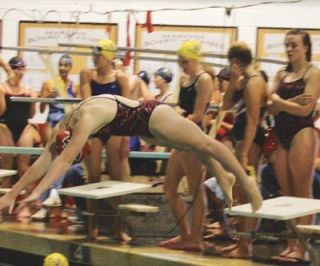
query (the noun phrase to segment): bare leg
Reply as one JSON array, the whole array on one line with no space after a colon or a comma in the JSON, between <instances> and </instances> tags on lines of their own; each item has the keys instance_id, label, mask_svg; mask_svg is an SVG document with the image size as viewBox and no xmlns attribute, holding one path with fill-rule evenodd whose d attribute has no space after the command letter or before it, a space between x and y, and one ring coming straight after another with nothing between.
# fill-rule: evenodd
<instances>
[{"instance_id":1,"label":"bare leg","mask_svg":"<svg viewBox=\"0 0 320 266\"><path fill-rule=\"evenodd\" d=\"M284 195L288 196L294 194L293 185L289 177L289 171L288 154L287 150L282 147L281 144L278 144L278 148L275 152L275 160L273 161L273 165L276 175L278 181L281 189ZM285 256L292 252L295 246L294 241L290 240L288 240L288 245L286 249L280 253L280 256Z\"/></svg>"},{"instance_id":2,"label":"bare leg","mask_svg":"<svg viewBox=\"0 0 320 266\"><path fill-rule=\"evenodd\" d=\"M239 244L236 248L231 251L227 256L234 258L250 258L252 255L252 250L251 239L247 238L240 237ZM261 150L256 144L252 144L248 156L248 165L254 166L255 172L257 172L258 167L261 155ZM239 217L240 232L250 232L256 230L257 221L255 218L243 217ZM233 193L237 196L237 200L239 204L243 204L247 203L246 193L238 183L234 186L235 193ZM236 156L239 158L240 155L239 152L243 143L241 140L236 146Z\"/></svg>"},{"instance_id":3,"label":"bare leg","mask_svg":"<svg viewBox=\"0 0 320 266\"><path fill-rule=\"evenodd\" d=\"M25 129L23 131L17 143L17 146L20 147L33 147L34 145L34 136L32 135L36 134L32 131L36 130L32 127L33 126L27 125ZM31 156L29 155L21 155L17 157L17 164L19 176L21 176L26 172L30 165Z\"/></svg>"},{"instance_id":4,"label":"bare leg","mask_svg":"<svg viewBox=\"0 0 320 266\"><path fill-rule=\"evenodd\" d=\"M173 147L191 152L195 154L197 158L207 166L210 173L214 176L216 168L214 164L214 158L228 171L234 174L240 181L246 192L252 207L253 212L257 210L262 206L262 198L256 183L255 177L248 177L235 157L223 144L211 139L206 135L193 123L181 117L177 114L169 107L164 105L160 105L154 110L149 123L150 131L154 136L156 141L165 146ZM232 194L229 193L232 182L219 179L226 179L217 177L220 185L230 202L232 202Z\"/></svg>"},{"instance_id":5,"label":"bare leg","mask_svg":"<svg viewBox=\"0 0 320 266\"><path fill-rule=\"evenodd\" d=\"M85 162L86 162L87 169L88 173L88 182L90 183L99 182L101 178L100 173L101 175L101 158L102 148L102 144L100 140L96 138L92 138L90 141L91 151L90 155L87 158Z\"/></svg>"},{"instance_id":6,"label":"bare leg","mask_svg":"<svg viewBox=\"0 0 320 266\"><path fill-rule=\"evenodd\" d=\"M318 149L318 136L314 129L310 128L305 128L297 133L292 142L289 152L289 158L290 176L293 187L294 192L293 196L305 198L312 198L312 180L314 169L314 163ZM296 240L294 250L286 256L289 257L304 259L305 249L302 244L297 241ZM304 216L297 219L296 223L301 224L312 224L313 216L309 215L308 216Z\"/></svg>"},{"instance_id":7,"label":"bare leg","mask_svg":"<svg viewBox=\"0 0 320 266\"><path fill-rule=\"evenodd\" d=\"M0 146L14 146L13 137L10 131L6 125L0 123ZM1 154L1 158L0 160L2 169L12 169L13 167L13 162L14 158L12 154ZM11 187L12 183L12 176L4 178L1 181L1 187L6 188L7 188Z\"/></svg>"},{"instance_id":8,"label":"bare leg","mask_svg":"<svg viewBox=\"0 0 320 266\"><path fill-rule=\"evenodd\" d=\"M187 209L185 206L183 214L179 209L175 211L180 211L181 218L183 222L180 227L181 229L181 241L174 245L170 246L170 248L184 250L195 251L199 251L203 249L202 235L204 223L206 206L206 200L204 190L203 182L204 176L204 172L203 165L192 154L183 152L179 152L181 155L181 163L183 170L186 174L191 195L193 195L192 210L192 217L191 228L187 218L186 213Z\"/></svg>"},{"instance_id":9,"label":"bare leg","mask_svg":"<svg viewBox=\"0 0 320 266\"><path fill-rule=\"evenodd\" d=\"M125 179L125 175L127 168L126 168L128 160L128 156L125 156L123 150L128 151L129 149L128 142L124 142L124 137L112 136L108 141L106 146L109 170L110 180L117 180L122 181ZM120 218L116 216L115 227L115 238L119 240L127 242L131 240L131 237L125 233L124 225ZM114 199L115 203L114 209L116 209L118 205L123 201L123 197L117 197ZM128 147L124 147L125 144Z\"/></svg>"},{"instance_id":10,"label":"bare leg","mask_svg":"<svg viewBox=\"0 0 320 266\"><path fill-rule=\"evenodd\" d=\"M106 147L107 149L108 166L109 166L110 179L115 180L124 180L125 178L124 176L126 172L126 163L128 160L128 156L125 156L122 151L124 149L129 150L128 144L127 142L127 147L123 147L124 143L123 142L123 137L116 136L112 136L109 140Z\"/></svg>"},{"instance_id":11,"label":"bare leg","mask_svg":"<svg viewBox=\"0 0 320 266\"><path fill-rule=\"evenodd\" d=\"M177 190L180 181L184 174L181 163L181 153L173 150L169 159L166 173L166 177L163 188L167 199L168 200L174 214L177 222L179 222L180 236L167 240L160 242L160 246L169 246L178 244L182 241L186 241L190 234L190 226L185 215L187 211L187 207L185 203L178 194Z\"/></svg>"}]
</instances>

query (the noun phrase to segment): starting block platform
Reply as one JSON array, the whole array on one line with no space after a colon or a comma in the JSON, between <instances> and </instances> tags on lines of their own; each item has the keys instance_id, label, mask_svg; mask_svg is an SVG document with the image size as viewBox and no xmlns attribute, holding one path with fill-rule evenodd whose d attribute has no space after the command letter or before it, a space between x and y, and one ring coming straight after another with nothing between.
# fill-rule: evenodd
<instances>
[{"instance_id":1,"label":"starting block platform","mask_svg":"<svg viewBox=\"0 0 320 266\"><path fill-rule=\"evenodd\" d=\"M125 195L138 192L144 191L152 187L151 184L144 184L128 182L116 181L106 181L102 182L94 183L68 188L60 189L58 194L77 197L81 197L89 199L95 199L95 200L114 197Z\"/></svg>"},{"instance_id":2,"label":"starting block platform","mask_svg":"<svg viewBox=\"0 0 320 266\"><path fill-rule=\"evenodd\" d=\"M227 214L251 217L271 219L278 220L284 220L284 221L308 215L315 214L320 212L320 200L305 198L283 196L275 198L272 199L264 200L261 208L256 212L252 212L251 205L249 204L245 204L233 207L229 209L224 210Z\"/></svg>"},{"instance_id":3,"label":"starting block platform","mask_svg":"<svg viewBox=\"0 0 320 266\"><path fill-rule=\"evenodd\" d=\"M117 181L113 181L109 180L109 181L94 183L68 188L61 189L57 192L62 195L85 198L91 200L95 200L106 199L130 194L147 190L153 186L150 184L145 184L129 182ZM129 215L133 213L145 214L158 212L159 209L157 207L153 206L134 204L127 205L123 204L118 206L114 206L116 213L115 215L121 217L122 219L127 225L132 235L134 234L131 226L125 218ZM104 216L108 215L106 212L99 211L94 208L90 208L87 212L83 213L88 216L88 238L94 239L98 236L97 219L95 219L99 216ZM114 214L110 214L109 215L114 216Z\"/></svg>"},{"instance_id":4,"label":"starting block platform","mask_svg":"<svg viewBox=\"0 0 320 266\"><path fill-rule=\"evenodd\" d=\"M286 196L274 198L272 199L264 200L261 208L257 212L253 212L250 204L246 204L233 207L230 209L226 209L225 212L230 215L234 215L268 219L277 220L281 220L286 221L287 226L296 234L301 243L309 253L312 265L320 265L320 262L317 253L318 252L314 252L311 246L308 242L307 231L310 233L311 230L315 231L316 229L313 227L297 226L294 220L296 218L315 214L320 212L320 200L307 198L290 197ZM318 234L320 231L318 228L317 230Z\"/></svg>"}]
</instances>

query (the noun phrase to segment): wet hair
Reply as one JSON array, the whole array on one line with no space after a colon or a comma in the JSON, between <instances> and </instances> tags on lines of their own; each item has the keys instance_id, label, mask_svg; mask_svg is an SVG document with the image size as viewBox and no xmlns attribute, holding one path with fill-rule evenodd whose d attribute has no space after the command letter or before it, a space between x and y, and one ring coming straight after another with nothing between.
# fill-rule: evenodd
<instances>
[{"instance_id":1,"label":"wet hair","mask_svg":"<svg viewBox=\"0 0 320 266\"><path fill-rule=\"evenodd\" d=\"M252 62L252 55L251 50L247 44L243 42L237 42L233 44L232 44L228 51L228 60L230 61L235 58L236 59L240 61L244 66L247 66L251 64Z\"/></svg>"},{"instance_id":2,"label":"wet hair","mask_svg":"<svg viewBox=\"0 0 320 266\"><path fill-rule=\"evenodd\" d=\"M308 32L301 29L292 29L286 33L286 37L290 35L301 35L302 37L303 44L308 47L306 53L306 60L309 62L311 62L312 56L312 44L310 35ZM286 70L291 71L292 71L292 67L290 63L289 63L286 69Z\"/></svg>"},{"instance_id":3,"label":"wet hair","mask_svg":"<svg viewBox=\"0 0 320 266\"><path fill-rule=\"evenodd\" d=\"M155 71L154 75L158 75L164 79L167 83L170 83L172 80L173 76L172 72L168 68L162 67L163 68L160 68L156 71Z\"/></svg>"},{"instance_id":4,"label":"wet hair","mask_svg":"<svg viewBox=\"0 0 320 266\"><path fill-rule=\"evenodd\" d=\"M24 61L21 57L16 56L12 58L11 58L8 63L9 63L9 64L12 69L16 69L21 67L25 67L26 65Z\"/></svg>"},{"instance_id":5,"label":"wet hair","mask_svg":"<svg viewBox=\"0 0 320 266\"><path fill-rule=\"evenodd\" d=\"M63 54L59 59L59 65L60 63L60 62L64 61L65 63L71 66L72 66L72 59L69 55L65 54Z\"/></svg>"},{"instance_id":6,"label":"wet hair","mask_svg":"<svg viewBox=\"0 0 320 266\"><path fill-rule=\"evenodd\" d=\"M149 74L145 71L143 71L145 70L141 71L136 75L143 80L148 86L150 82Z\"/></svg>"}]
</instances>

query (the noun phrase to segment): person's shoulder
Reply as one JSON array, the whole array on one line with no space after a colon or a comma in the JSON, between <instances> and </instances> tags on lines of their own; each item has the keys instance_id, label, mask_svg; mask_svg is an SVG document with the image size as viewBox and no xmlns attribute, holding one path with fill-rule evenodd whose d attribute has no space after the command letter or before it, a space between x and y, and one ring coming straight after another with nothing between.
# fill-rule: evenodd
<instances>
[{"instance_id":1,"label":"person's shoulder","mask_svg":"<svg viewBox=\"0 0 320 266\"><path fill-rule=\"evenodd\" d=\"M213 82L212 76L208 73L206 72L202 72L204 73L199 74L198 79L197 81L201 84L202 83Z\"/></svg>"},{"instance_id":2,"label":"person's shoulder","mask_svg":"<svg viewBox=\"0 0 320 266\"><path fill-rule=\"evenodd\" d=\"M312 64L307 71L307 72L305 76L307 78L311 77L315 77L319 78L320 76L320 69L316 66Z\"/></svg>"},{"instance_id":3,"label":"person's shoulder","mask_svg":"<svg viewBox=\"0 0 320 266\"><path fill-rule=\"evenodd\" d=\"M47 79L49 80L45 80L43 83L43 86L49 87L47 86L53 87L54 85L54 81L51 79Z\"/></svg>"},{"instance_id":4,"label":"person's shoulder","mask_svg":"<svg viewBox=\"0 0 320 266\"><path fill-rule=\"evenodd\" d=\"M85 68L80 71L80 76L82 79L85 78L89 80L95 79L97 75L97 72L94 70L89 68Z\"/></svg>"},{"instance_id":5,"label":"person's shoulder","mask_svg":"<svg viewBox=\"0 0 320 266\"><path fill-rule=\"evenodd\" d=\"M249 86L264 85L266 84L266 82L259 72L258 71L254 73L249 79L248 84Z\"/></svg>"},{"instance_id":6,"label":"person's shoulder","mask_svg":"<svg viewBox=\"0 0 320 266\"><path fill-rule=\"evenodd\" d=\"M288 73L287 67L284 67L280 68L276 74L274 79L277 80L282 80Z\"/></svg>"},{"instance_id":7,"label":"person's shoulder","mask_svg":"<svg viewBox=\"0 0 320 266\"><path fill-rule=\"evenodd\" d=\"M316 83L320 83L320 71L318 67L312 64L310 64L302 78L303 78L305 84L310 83L308 82Z\"/></svg>"}]
</instances>

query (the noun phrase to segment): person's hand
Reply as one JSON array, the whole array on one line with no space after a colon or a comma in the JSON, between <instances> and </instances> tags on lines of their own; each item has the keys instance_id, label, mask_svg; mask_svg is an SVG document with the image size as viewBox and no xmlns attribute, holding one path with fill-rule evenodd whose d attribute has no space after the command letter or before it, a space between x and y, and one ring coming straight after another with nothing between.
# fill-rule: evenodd
<instances>
[{"instance_id":1,"label":"person's hand","mask_svg":"<svg viewBox=\"0 0 320 266\"><path fill-rule=\"evenodd\" d=\"M0 198L0 215L2 211L8 208L9 208L9 214L11 214L13 210L15 203L16 198L12 196L8 193L6 194Z\"/></svg>"},{"instance_id":2,"label":"person's hand","mask_svg":"<svg viewBox=\"0 0 320 266\"><path fill-rule=\"evenodd\" d=\"M237 79L244 74L244 71L241 65L236 63L232 63L234 64L231 64L230 69L231 77Z\"/></svg>"},{"instance_id":3,"label":"person's hand","mask_svg":"<svg viewBox=\"0 0 320 266\"><path fill-rule=\"evenodd\" d=\"M176 105L175 110L179 115L184 116L185 116L186 112L186 111L179 106L177 106Z\"/></svg>"},{"instance_id":4,"label":"person's hand","mask_svg":"<svg viewBox=\"0 0 320 266\"><path fill-rule=\"evenodd\" d=\"M47 97L50 98L55 98L59 96L58 92L55 88L54 90L51 90Z\"/></svg>"},{"instance_id":5,"label":"person's hand","mask_svg":"<svg viewBox=\"0 0 320 266\"><path fill-rule=\"evenodd\" d=\"M242 67L238 64L233 64L230 66L231 80L232 84L233 82L233 86L236 90L240 90L241 88L241 81L243 80L244 76L244 71Z\"/></svg>"},{"instance_id":6,"label":"person's hand","mask_svg":"<svg viewBox=\"0 0 320 266\"><path fill-rule=\"evenodd\" d=\"M275 103L279 100L281 99L279 95L275 93L273 93L273 95L272 93L270 97L272 102Z\"/></svg>"},{"instance_id":7,"label":"person's hand","mask_svg":"<svg viewBox=\"0 0 320 266\"><path fill-rule=\"evenodd\" d=\"M19 202L20 205L27 204L31 203L37 200L38 198L39 200L40 195L37 191L33 190L31 194L22 200L20 201Z\"/></svg>"},{"instance_id":8,"label":"person's hand","mask_svg":"<svg viewBox=\"0 0 320 266\"><path fill-rule=\"evenodd\" d=\"M295 103L303 106L312 103L312 95L306 94L303 94L299 95L288 100L291 102L294 102Z\"/></svg>"},{"instance_id":9,"label":"person's hand","mask_svg":"<svg viewBox=\"0 0 320 266\"><path fill-rule=\"evenodd\" d=\"M243 169L247 169L248 163L248 158L247 154L243 154L241 153L239 157L239 161L240 163L243 168Z\"/></svg>"},{"instance_id":10,"label":"person's hand","mask_svg":"<svg viewBox=\"0 0 320 266\"><path fill-rule=\"evenodd\" d=\"M270 114L276 114L281 111L277 105L276 106L276 101L281 98L276 94L272 94L270 98L267 102L267 107L269 115Z\"/></svg>"}]
</instances>

